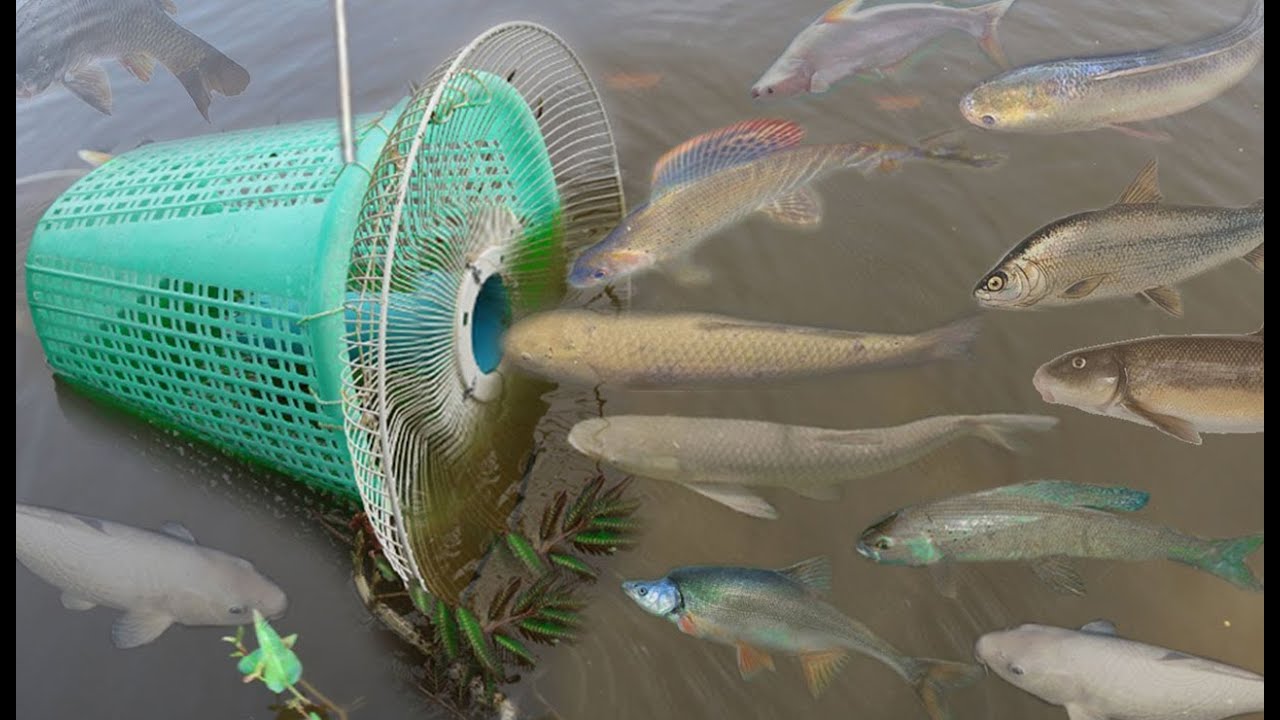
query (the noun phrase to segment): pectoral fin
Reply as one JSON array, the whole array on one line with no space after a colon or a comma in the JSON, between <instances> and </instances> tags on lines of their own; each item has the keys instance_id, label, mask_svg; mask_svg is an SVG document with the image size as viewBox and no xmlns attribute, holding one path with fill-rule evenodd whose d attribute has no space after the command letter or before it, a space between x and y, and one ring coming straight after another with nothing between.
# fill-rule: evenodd
<instances>
[{"instance_id":1,"label":"pectoral fin","mask_svg":"<svg viewBox=\"0 0 1280 720\"><path fill-rule=\"evenodd\" d=\"M1041 580L1057 591L1068 594L1085 595L1085 583L1071 563L1069 559L1063 556L1051 556L1037 560L1032 563L1032 569Z\"/></svg>"},{"instance_id":2,"label":"pectoral fin","mask_svg":"<svg viewBox=\"0 0 1280 720\"><path fill-rule=\"evenodd\" d=\"M737 646L737 656L740 673L744 680L750 680L764 670L775 671L775 666L772 657L768 654L754 647L740 643Z\"/></svg>"},{"instance_id":3,"label":"pectoral fin","mask_svg":"<svg viewBox=\"0 0 1280 720\"><path fill-rule=\"evenodd\" d=\"M1075 283L1059 294L1059 297L1072 300L1084 298L1094 292L1110 274L1100 274L1083 279Z\"/></svg>"},{"instance_id":4,"label":"pectoral fin","mask_svg":"<svg viewBox=\"0 0 1280 720\"><path fill-rule=\"evenodd\" d=\"M712 280L712 274L710 270L703 266L695 263L691 260L685 259L672 262L663 266L664 273L673 281L682 286L693 288L703 287L710 284Z\"/></svg>"},{"instance_id":5,"label":"pectoral fin","mask_svg":"<svg viewBox=\"0 0 1280 720\"><path fill-rule=\"evenodd\" d=\"M815 500L826 502L832 502L840 499L842 495L840 485L828 484L830 485L816 485L799 487L793 488L794 491L804 497Z\"/></svg>"},{"instance_id":6,"label":"pectoral fin","mask_svg":"<svg viewBox=\"0 0 1280 720\"><path fill-rule=\"evenodd\" d=\"M1094 634L1117 636L1118 634L1116 626L1111 621L1103 619L1098 619L1090 622L1081 627L1081 631Z\"/></svg>"},{"instance_id":7,"label":"pectoral fin","mask_svg":"<svg viewBox=\"0 0 1280 720\"><path fill-rule=\"evenodd\" d=\"M955 570L949 563L937 562L928 566L930 575L938 592L948 599L955 600L958 596L958 583Z\"/></svg>"},{"instance_id":8,"label":"pectoral fin","mask_svg":"<svg viewBox=\"0 0 1280 720\"><path fill-rule=\"evenodd\" d=\"M116 620L112 628L112 639L115 646L122 649L132 648L152 642L172 624L172 618L165 614L152 611L130 611Z\"/></svg>"},{"instance_id":9,"label":"pectoral fin","mask_svg":"<svg viewBox=\"0 0 1280 720\"><path fill-rule=\"evenodd\" d=\"M192 544L196 544L196 540L190 531L186 527L179 523L175 522L169 522L164 524L161 528L164 533L176 538Z\"/></svg>"},{"instance_id":10,"label":"pectoral fin","mask_svg":"<svg viewBox=\"0 0 1280 720\"><path fill-rule=\"evenodd\" d=\"M119 62L132 74L141 81L145 83L150 81L154 68L155 60L148 55L141 53L132 53L120 57Z\"/></svg>"},{"instance_id":11,"label":"pectoral fin","mask_svg":"<svg viewBox=\"0 0 1280 720\"><path fill-rule=\"evenodd\" d=\"M1260 244L1244 256L1243 259L1260 272L1264 272L1264 244Z\"/></svg>"},{"instance_id":12,"label":"pectoral fin","mask_svg":"<svg viewBox=\"0 0 1280 720\"><path fill-rule=\"evenodd\" d=\"M1125 125L1115 124L1105 126L1133 138L1157 142L1168 142L1172 140L1172 136L1167 132L1156 130L1142 130Z\"/></svg>"},{"instance_id":13,"label":"pectoral fin","mask_svg":"<svg viewBox=\"0 0 1280 720\"><path fill-rule=\"evenodd\" d=\"M737 486L713 484L690 483L685 486L706 497L747 515L765 519L774 519L778 518L778 513L773 506L762 498L748 490Z\"/></svg>"},{"instance_id":14,"label":"pectoral fin","mask_svg":"<svg viewBox=\"0 0 1280 720\"><path fill-rule=\"evenodd\" d=\"M110 116L112 108L112 95L107 73L98 65L85 65L74 69L64 78L63 85L71 92L97 110Z\"/></svg>"},{"instance_id":15,"label":"pectoral fin","mask_svg":"<svg viewBox=\"0 0 1280 720\"><path fill-rule=\"evenodd\" d=\"M826 651L802 655L800 659L807 686L814 697L819 696L847 659L847 651L840 649L834 649Z\"/></svg>"},{"instance_id":16,"label":"pectoral fin","mask_svg":"<svg viewBox=\"0 0 1280 720\"><path fill-rule=\"evenodd\" d=\"M91 609L95 607L95 603L73 594L68 591L64 591L60 597L61 604L68 610L79 611L83 611Z\"/></svg>"},{"instance_id":17,"label":"pectoral fin","mask_svg":"<svg viewBox=\"0 0 1280 720\"><path fill-rule=\"evenodd\" d=\"M777 198L760 208L760 211L776 222L783 224L805 227L816 227L821 223L822 215L821 199L813 189L803 186L788 194Z\"/></svg>"},{"instance_id":18,"label":"pectoral fin","mask_svg":"<svg viewBox=\"0 0 1280 720\"><path fill-rule=\"evenodd\" d=\"M1068 714L1068 720L1109 720L1106 716L1095 710L1076 704L1067 704L1065 708Z\"/></svg>"},{"instance_id":19,"label":"pectoral fin","mask_svg":"<svg viewBox=\"0 0 1280 720\"><path fill-rule=\"evenodd\" d=\"M1197 445L1203 444L1200 434L1191 422L1181 418L1156 412L1147 408L1137 401L1132 399L1126 399L1120 404L1128 411L1142 418L1161 431L1185 442Z\"/></svg>"},{"instance_id":20,"label":"pectoral fin","mask_svg":"<svg viewBox=\"0 0 1280 720\"><path fill-rule=\"evenodd\" d=\"M1143 299L1149 301L1174 317L1179 318L1183 317L1183 309L1180 295L1176 289L1163 286L1159 286L1144 291L1137 296Z\"/></svg>"}]
</instances>

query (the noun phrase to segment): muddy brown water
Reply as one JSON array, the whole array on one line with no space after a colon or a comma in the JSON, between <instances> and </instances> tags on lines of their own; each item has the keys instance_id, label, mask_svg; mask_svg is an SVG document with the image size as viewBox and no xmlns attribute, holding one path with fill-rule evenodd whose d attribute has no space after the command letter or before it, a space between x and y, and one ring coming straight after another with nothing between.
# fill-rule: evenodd
<instances>
[{"instance_id":1,"label":"muddy brown water","mask_svg":"<svg viewBox=\"0 0 1280 720\"><path fill-rule=\"evenodd\" d=\"M1035 313L990 312L971 362L712 392L604 392L605 412L724 416L850 428L884 426L942 413L1035 412L1058 416L1062 424L1021 457L966 439L910 467L849 484L839 502L820 503L784 492L762 492L783 514L773 522L744 517L678 487L639 480L647 532L637 549L606 561L580 644L543 652L541 667L511 692L529 716L596 717L925 717L908 688L880 663L854 657L819 700L809 697L794 660L749 684L739 679L731 649L695 640L636 608L617 588L620 578L657 577L674 566L706 563L779 566L825 552L835 564L831 602L910 654L967 660L980 633L1028 621L1073 626L1105 616L1127 636L1263 671L1263 598L1174 563L1082 563L1088 596L1056 595L1022 566L964 567L957 600L942 598L924 569L876 567L852 549L859 530L889 510L924 499L1040 477L1126 485L1152 492L1148 518L1209 537L1242 534L1263 528L1263 435L1207 436L1203 447L1185 445L1144 427L1044 404L1029 382L1038 364L1074 347L1154 334L1251 331L1263 323L1263 278L1240 262L1183 284L1186 318L1177 320L1132 300ZM912 165L888 177L831 176L818 184L828 209L821 231L792 232L755 218L707 242L696 257L716 274L712 286L692 290L653 276L636 281L632 306L652 310L699 310L764 320L859 330L912 332L973 312L971 286L1016 241L1054 218L1113 202L1146 159L1159 157L1164 195L1179 204L1247 204L1263 195L1263 71L1261 65L1242 83L1201 108L1150 124L1175 136L1163 145L1108 132L1036 137L964 132L973 149L1009 153L1003 167L982 171ZM967 88L995 72L970 38L948 35L903 75L881 82L849 81L823 96L771 103L750 100L749 87L825 3L757 0L634 3L578 0L420 2L350 2L354 105L362 113L388 108L439 60L497 21L527 18L550 26L574 48L600 86L617 140L629 205L645 199L651 165L663 151L693 134L743 118L776 115L803 123L811 141L911 140L964 124L954 104ZM25 318L20 262L35 219L69 180L58 178L17 187L16 498L148 527L181 520L201 542L250 558L288 591L292 603L282 627L298 634L307 677L340 702L362 700L356 718L442 717L411 688L407 653L370 619L351 587L346 552L315 527L306 498L285 481L95 405L53 382ZM116 112L106 118L61 89L16 104L16 175L79 167L76 149L124 152L140 143L336 115L331 17L324 2L181 2L181 21L249 69L253 82L239 98L216 97L206 125L176 81L162 71L145 86L111 63ZM19 566L16 572L17 718L108 717L272 718L267 691L242 686L213 629L173 628L149 647L124 652L110 647L108 611L72 613L58 606L57 592ZM1065 3L1018 0L1001 26L1002 41L1015 64L1074 54L1117 52L1204 36L1237 21L1245 2ZM538 433L549 445L532 484L593 470L563 444L568 426L597 410L589 390L554 389ZM1066 716L992 676L953 697L956 717L1046 719Z\"/></svg>"}]
</instances>

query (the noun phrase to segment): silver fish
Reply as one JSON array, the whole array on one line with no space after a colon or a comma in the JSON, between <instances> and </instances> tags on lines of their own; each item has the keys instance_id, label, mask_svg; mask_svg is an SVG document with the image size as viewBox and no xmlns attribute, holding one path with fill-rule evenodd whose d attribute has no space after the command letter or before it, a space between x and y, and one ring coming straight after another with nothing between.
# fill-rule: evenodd
<instances>
[{"instance_id":1,"label":"silver fish","mask_svg":"<svg viewBox=\"0 0 1280 720\"><path fill-rule=\"evenodd\" d=\"M1262 272L1264 264L1264 209L1262 200L1243 208L1163 205L1156 161L1152 160L1136 177L1114 206L1076 214L1049 224L1017 244L979 283L973 293L981 305L996 308L1021 309L1068 305L1107 298L1136 296L1152 303L1176 317L1182 316L1182 300L1173 285L1236 259L1243 259Z\"/></svg>"},{"instance_id":2,"label":"silver fish","mask_svg":"<svg viewBox=\"0 0 1280 720\"><path fill-rule=\"evenodd\" d=\"M126 611L111 628L115 646L128 649L151 642L175 622L186 625L238 625L251 623L253 609L269 617L278 617L288 608L285 593L244 559L198 545L188 530L177 524L166 525L163 534L112 522L19 503L16 507L16 559L40 578L62 590L61 602L67 609L81 611L100 605Z\"/></svg>"},{"instance_id":3,"label":"silver fish","mask_svg":"<svg viewBox=\"0 0 1280 720\"><path fill-rule=\"evenodd\" d=\"M984 634L975 644L975 656L1003 680L1053 705L1064 706L1069 720L1216 720L1264 710L1264 677L1246 670L1188 654L1119 637L1113 624L1102 619L1084 625L1079 631L1030 623L1012 629Z\"/></svg>"},{"instance_id":4,"label":"silver fish","mask_svg":"<svg viewBox=\"0 0 1280 720\"><path fill-rule=\"evenodd\" d=\"M577 451L634 475L674 482L745 514L770 519L778 517L773 505L743 487L786 487L804 496L820 500L835 500L841 483L885 472L908 464L962 437L973 436L1014 452L1027 448L1020 433L1048 431L1058 423L1056 417L996 414L963 416L936 416L893 427L856 430L842 430L733 419L625 415L579 421L569 432L568 441Z\"/></svg>"},{"instance_id":5,"label":"silver fish","mask_svg":"<svg viewBox=\"0 0 1280 720\"><path fill-rule=\"evenodd\" d=\"M782 55L751 88L752 97L779 97L805 93L822 93L842 77L867 72L889 73L925 44L949 31L958 30L978 38L982 47L999 66L1009 67L996 39L996 26L1015 0L999 0L976 6L958 8L934 3L893 3L862 10L862 0L846 0L834 6L798 34Z\"/></svg>"},{"instance_id":6,"label":"silver fish","mask_svg":"<svg viewBox=\"0 0 1280 720\"><path fill-rule=\"evenodd\" d=\"M1196 42L1125 54L1057 60L1011 70L979 85L961 100L960 111L970 123L990 130L1039 133L1058 133L1110 128L1142 138L1168 140L1167 134L1137 130L1124 124L1179 114L1211 100L1246 77L1264 54L1264 0L1255 0L1244 19L1232 29Z\"/></svg>"}]
</instances>

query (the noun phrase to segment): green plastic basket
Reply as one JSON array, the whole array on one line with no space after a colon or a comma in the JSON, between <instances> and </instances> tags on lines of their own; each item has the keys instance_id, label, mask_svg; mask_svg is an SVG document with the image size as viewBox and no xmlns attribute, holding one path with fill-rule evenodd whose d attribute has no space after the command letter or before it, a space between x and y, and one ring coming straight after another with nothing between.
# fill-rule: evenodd
<instances>
[{"instance_id":1,"label":"green plastic basket","mask_svg":"<svg viewBox=\"0 0 1280 720\"><path fill-rule=\"evenodd\" d=\"M340 358L337 351L345 331L342 315L323 314L342 305L352 236L369 175L359 164L344 167L336 146L336 123L321 121L147 145L112 159L74 184L50 207L36 227L27 258L27 288L34 326L54 373L71 384L151 420L332 491L355 494L340 405ZM361 118L358 123L358 162L369 163L378 156L403 103L382 117Z\"/></svg>"},{"instance_id":2,"label":"green plastic basket","mask_svg":"<svg viewBox=\"0 0 1280 720\"><path fill-rule=\"evenodd\" d=\"M500 335L508 322L561 300L566 263L573 250L597 240L621 220L624 205L612 135L598 96L576 57L552 32L531 23L506 23L484 33L437 68L413 94L380 116L356 119L356 162L341 162L337 122L322 121L149 145L111 159L75 183L49 208L35 229L27 258L27 290L34 326L54 374L77 388L150 420L331 492L359 498L393 568L441 597L456 598L513 499L493 468L517 465L502 458L532 443L535 397L501 360ZM462 520L473 509L484 514L471 538Z\"/></svg>"}]
</instances>

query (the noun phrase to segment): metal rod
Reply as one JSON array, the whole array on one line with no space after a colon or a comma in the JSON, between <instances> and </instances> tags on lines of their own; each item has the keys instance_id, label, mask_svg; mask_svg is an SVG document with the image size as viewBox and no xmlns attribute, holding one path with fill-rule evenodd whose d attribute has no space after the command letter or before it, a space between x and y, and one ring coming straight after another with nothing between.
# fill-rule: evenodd
<instances>
[{"instance_id":1,"label":"metal rod","mask_svg":"<svg viewBox=\"0 0 1280 720\"><path fill-rule=\"evenodd\" d=\"M353 136L349 68L345 11L345 0L334 0L339 84L340 117L342 140L342 149L344 162L349 165L355 161L355 152Z\"/></svg>"}]
</instances>

